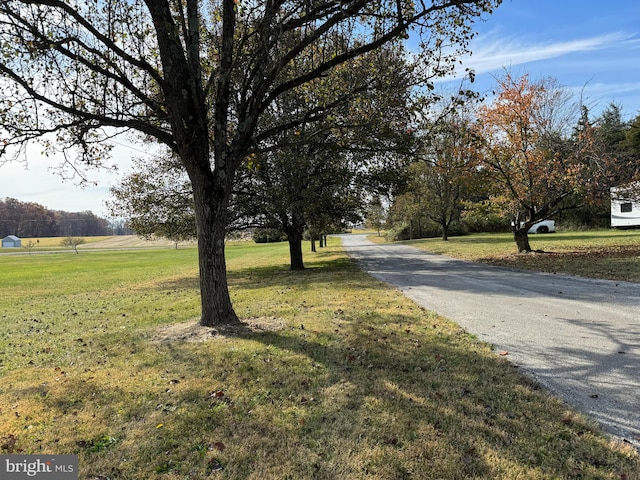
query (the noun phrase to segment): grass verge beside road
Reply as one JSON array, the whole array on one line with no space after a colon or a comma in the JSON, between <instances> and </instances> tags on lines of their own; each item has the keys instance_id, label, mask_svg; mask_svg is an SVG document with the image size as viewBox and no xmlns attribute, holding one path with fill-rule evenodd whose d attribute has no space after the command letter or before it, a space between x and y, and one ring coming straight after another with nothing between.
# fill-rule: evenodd
<instances>
[{"instance_id":1,"label":"grass verge beside road","mask_svg":"<svg viewBox=\"0 0 640 480\"><path fill-rule=\"evenodd\" d=\"M483 343L445 319L421 309L399 293L358 270L333 238L329 246L306 258L307 271L289 272L287 244L231 244L227 247L230 285L236 311L246 322L240 327L213 332L196 326L199 307L195 248L9 257L0 257L0 383L0 447L3 453L77 453L80 458L80 478L147 479L209 478L250 479L342 479L461 478L542 479L564 478L637 479L640 468L638 454L628 445L614 443L583 417L537 387Z\"/></svg>"},{"instance_id":2,"label":"grass verge beside road","mask_svg":"<svg viewBox=\"0 0 640 480\"><path fill-rule=\"evenodd\" d=\"M431 252L474 261L509 267L598 278L636 282L640 282L640 229L636 230L607 230L562 232L551 234L535 234L529 235L531 245L534 250L542 250L543 253L518 254L511 234L476 234L451 238L445 242L438 238L414 240L405 243ZM376 241L383 241L383 237L369 237Z\"/></svg>"}]
</instances>

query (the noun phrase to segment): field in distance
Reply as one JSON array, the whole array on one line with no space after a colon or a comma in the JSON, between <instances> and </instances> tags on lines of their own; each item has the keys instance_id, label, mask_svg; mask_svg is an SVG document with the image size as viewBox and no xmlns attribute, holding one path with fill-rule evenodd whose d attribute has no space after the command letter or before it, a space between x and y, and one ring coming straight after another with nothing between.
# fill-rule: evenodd
<instances>
[{"instance_id":1,"label":"field in distance","mask_svg":"<svg viewBox=\"0 0 640 480\"><path fill-rule=\"evenodd\" d=\"M107 249L130 248L147 248L170 247L175 248L175 242L167 239L157 239L149 240L133 235L126 235L124 236L119 236L105 237L96 242L88 242L79 248L103 248ZM194 246L196 242L179 242L178 246Z\"/></svg>"},{"instance_id":2,"label":"field in distance","mask_svg":"<svg viewBox=\"0 0 640 480\"><path fill-rule=\"evenodd\" d=\"M135 235L122 235L120 236L93 236L81 237L85 242L78 247L79 250L92 249L120 249L143 248L175 248L175 242L170 240L162 239L147 240ZM40 238L21 238L23 248L31 242L35 245L32 251L45 250L55 250L64 249L61 244L65 237L44 237ZM191 246L195 245L195 242L180 242L178 247ZM21 251L18 249L2 249L3 254L13 251Z\"/></svg>"}]
</instances>

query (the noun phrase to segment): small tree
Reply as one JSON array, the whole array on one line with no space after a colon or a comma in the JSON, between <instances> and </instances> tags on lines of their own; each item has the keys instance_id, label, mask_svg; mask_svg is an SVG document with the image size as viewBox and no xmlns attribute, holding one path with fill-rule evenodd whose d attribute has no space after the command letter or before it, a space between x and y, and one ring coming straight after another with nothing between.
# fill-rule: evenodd
<instances>
[{"instance_id":1,"label":"small tree","mask_svg":"<svg viewBox=\"0 0 640 480\"><path fill-rule=\"evenodd\" d=\"M32 240L30 240L21 246L29 253L30 256L32 250L36 247L37 243Z\"/></svg>"},{"instance_id":2,"label":"small tree","mask_svg":"<svg viewBox=\"0 0 640 480\"><path fill-rule=\"evenodd\" d=\"M477 159L471 118L464 108L450 108L434 122L427 123L418 162L411 167L409 180L410 188L418 192L426 207L426 215L441 227L443 241L448 241L450 226L459 220L466 194L477 165ZM466 105L461 97L456 105Z\"/></svg>"},{"instance_id":3,"label":"small tree","mask_svg":"<svg viewBox=\"0 0 640 480\"><path fill-rule=\"evenodd\" d=\"M85 238L77 237L70 236L65 238L61 241L61 246L68 248L70 248L74 250L77 255L78 253L78 246L85 243Z\"/></svg>"},{"instance_id":4,"label":"small tree","mask_svg":"<svg viewBox=\"0 0 640 480\"><path fill-rule=\"evenodd\" d=\"M365 223L368 228L371 228L376 230L379 237L384 224L386 220L386 212L380 196L376 196L369 202L365 217Z\"/></svg>"},{"instance_id":5,"label":"small tree","mask_svg":"<svg viewBox=\"0 0 640 480\"><path fill-rule=\"evenodd\" d=\"M176 157L168 154L155 157L155 168L147 168L139 158L134 160L135 171L123 178L120 185L109 189L113 199L107 202L107 206L112 216L126 218L128 228L133 229L138 236L148 239L157 237L169 239L174 242L177 250L179 242L194 240L197 236L193 197L191 186L184 168Z\"/></svg>"},{"instance_id":6,"label":"small tree","mask_svg":"<svg viewBox=\"0 0 640 480\"><path fill-rule=\"evenodd\" d=\"M497 95L492 104L481 107L478 114L478 138L482 139L482 167L490 170L499 186L500 195L493 198L511 213L514 237L519 253L532 251L528 238L528 230L534 223L558 212L562 202L576 191L580 177L575 173L583 170L580 160L580 143L568 143L567 126L572 124L577 115L576 105L572 103L568 91L550 77L533 83L526 74L518 80L507 73L503 78L499 79Z\"/></svg>"},{"instance_id":7,"label":"small tree","mask_svg":"<svg viewBox=\"0 0 640 480\"><path fill-rule=\"evenodd\" d=\"M423 198L416 192L410 190L395 197L388 213L387 221L392 227L388 235L395 240L401 240L419 238L429 236L434 236L433 229L434 224L425 213L426 209Z\"/></svg>"}]
</instances>

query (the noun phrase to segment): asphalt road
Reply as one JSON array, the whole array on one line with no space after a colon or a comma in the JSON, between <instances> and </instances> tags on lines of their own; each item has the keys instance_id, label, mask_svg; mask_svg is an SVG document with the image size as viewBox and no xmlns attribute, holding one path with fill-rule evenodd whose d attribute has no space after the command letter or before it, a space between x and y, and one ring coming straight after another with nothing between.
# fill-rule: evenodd
<instances>
[{"instance_id":1,"label":"asphalt road","mask_svg":"<svg viewBox=\"0 0 640 480\"><path fill-rule=\"evenodd\" d=\"M377 245L368 241L364 235L342 235L342 242L347 252L363 269L382 281L397 287L417 304L451 319L480 339L494 345L496 352L508 352L507 358L551 391L598 422L605 431L640 449L640 284L591 279L502 268L479 264L428 253L408 246L398 245Z\"/></svg>"}]
</instances>

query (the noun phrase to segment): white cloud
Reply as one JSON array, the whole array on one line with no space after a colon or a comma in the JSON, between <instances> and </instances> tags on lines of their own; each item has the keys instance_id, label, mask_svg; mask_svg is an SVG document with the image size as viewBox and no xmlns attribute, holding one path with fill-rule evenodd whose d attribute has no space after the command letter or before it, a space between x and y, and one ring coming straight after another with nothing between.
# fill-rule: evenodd
<instances>
[{"instance_id":1,"label":"white cloud","mask_svg":"<svg viewBox=\"0 0 640 480\"><path fill-rule=\"evenodd\" d=\"M594 111L604 108L612 101L622 105L624 116L637 115L640 110L640 66L632 61L640 47L640 35L620 31L576 39L556 39L532 40L531 34L524 38L502 34L502 30L497 29L477 36L470 47L472 53L462 58L458 74L440 79L440 83L459 83L463 70L468 68L476 72L476 81L471 87L489 96L496 83L493 74L499 74L503 68L517 75L528 73L534 77L543 76L552 76L579 95L584 95L587 102L594 104Z\"/></svg>"},{"instance_id":2,"label":"white cloud","mask_svg":"<svg viewBox=\"0 0 640 480\"><path fill-rule=\"evenodd\" d=\"M596 51L615 47L624 42L634 45L638 43L637 39L630 35L618 32L580 39L551 42L541 42L529 44L524 43L514 38L502 37L495 33L489 33L477 37L471 46L472 54L462 58L463 67L475 70L476 74L481 74L504 68L508 68L533 62L553 59L575 53Z\"/></svg>"},{"instance_id":3,"label":"white cloud","mask_svg":"<svg viewBox=\"0 0 640 480\"><path fill-rule=\"evenodd\" d=\"M596 113L606 108L612 102L617 104L622 107L622 117L629 120L640 114L640 105L638 102L638 92L640 92L640 81L632 82L626 82L625 81L608 83L600 82L587 82L583 85L578 85L570 87L576 96L584 96L583 100L589 107L592 113Z\"/></svg>"}]
</instances>

